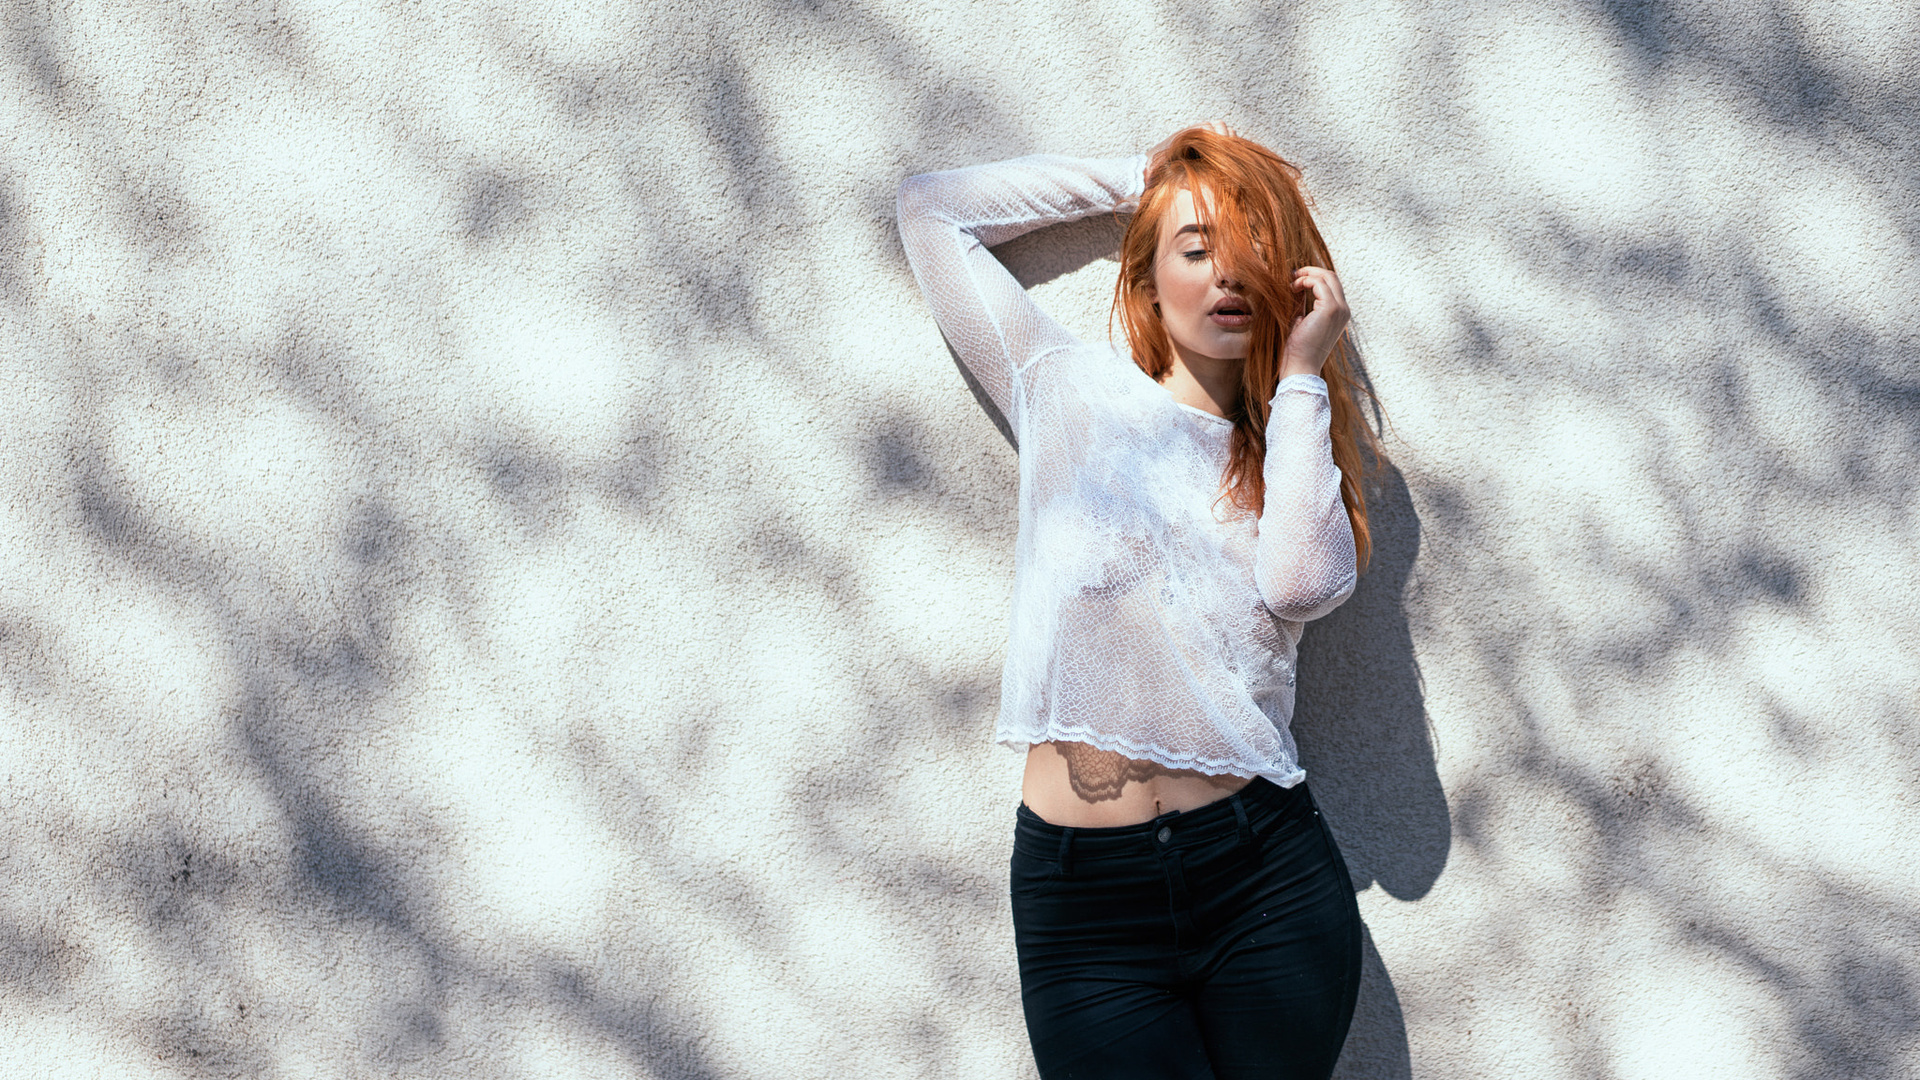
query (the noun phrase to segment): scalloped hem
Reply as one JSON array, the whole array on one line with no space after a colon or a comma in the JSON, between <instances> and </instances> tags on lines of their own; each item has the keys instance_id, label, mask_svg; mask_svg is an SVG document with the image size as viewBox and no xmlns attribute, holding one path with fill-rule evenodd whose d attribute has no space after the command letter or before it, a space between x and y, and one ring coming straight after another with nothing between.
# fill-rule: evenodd
<instances>
[{"instance_id":1,"label":"scalloped hem","mask_svg":"<svg viewBox=\"0 0 1920 1080\"><path fill-rule=\"evenodd\" d=\"M1288 771L1265 770L1230 759L1217 759L1196 755L1174 754L1152 743L1138 743L1118 736L1108 736L1085 730L1063 729L1057 732L1049 731L1043 739L1035 740L1019 737L1003 731L995 737L999 745L1023 752L1040 742L1057 741L1079 742L1138 760L1146 760L1170 769L1192 771L1212 775L1232 775L1250 779L1263 777L1281 788L1290 788L1305 779L1305 771L1295 762Z\"/></svg>"}]
</instances>

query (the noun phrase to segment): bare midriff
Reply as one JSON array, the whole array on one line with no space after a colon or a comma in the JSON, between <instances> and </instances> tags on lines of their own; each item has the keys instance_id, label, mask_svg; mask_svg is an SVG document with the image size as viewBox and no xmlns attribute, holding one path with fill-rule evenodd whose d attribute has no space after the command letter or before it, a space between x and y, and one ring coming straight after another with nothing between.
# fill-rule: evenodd
<instances>
[{"instance_id":1,"label":"bare midriff","mask_svg":"<svg viewBox=\"0 0 1920 1080\"><path fill-rule=\"evenodd\" d=\"M1171 769L1080 743L1051 741L1030 747L1023 780L1023 801L1029 809L1051 824L1076 828L1123 826L1146 822L1171 811L1190 811L1227 797L1249 783L1248 778Z\"/></svg>"}]
</instances>

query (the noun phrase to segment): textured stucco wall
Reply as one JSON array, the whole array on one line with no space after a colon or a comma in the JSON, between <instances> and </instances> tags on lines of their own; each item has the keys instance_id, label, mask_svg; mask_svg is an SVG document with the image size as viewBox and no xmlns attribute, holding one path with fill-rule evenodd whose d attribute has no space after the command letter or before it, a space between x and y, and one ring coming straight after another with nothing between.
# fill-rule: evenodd
<instances>
[{"instance_id":1,"label":"textured stucco wall","mask_svg":"<svg viewBox=\"0 0 1920 1080\"><path fill-rule=\"evenodd\" d=\"M1349 853L1370 933L1366 981L1344 1077L1920 1077L1920 598L1914 457L1920 446L1920 14L1900 3L913 3L21 2L0 32L0 1066L4 1076L1015 1077L1029 1075L1002 887L1019 760L990 744L1014 521L1012 455L968 396L917 296L893 231L893 190L907 173L1031 152L1126 153L1189 121L1222 117L1303 164L1351 295L1397 463L1377 499L1378 563L1348 606L1307 632L1297 733L1316 789ZM1114 226L1097 220L1021 240L1003 254L1072 325L1102 334Z\"/></svg>"}]
</instances>

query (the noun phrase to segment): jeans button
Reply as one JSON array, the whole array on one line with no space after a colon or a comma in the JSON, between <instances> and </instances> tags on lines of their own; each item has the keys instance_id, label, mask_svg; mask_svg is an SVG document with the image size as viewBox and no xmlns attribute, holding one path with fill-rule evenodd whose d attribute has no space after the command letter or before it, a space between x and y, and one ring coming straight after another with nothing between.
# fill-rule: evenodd
<instances>
[{"instance_id":1,"label":"jeans button","mask_svg":"<svg viewBox=\"0 0 1920 1080\"><path fill-rule=\"evenodd\" d=\"M1171 840L1172 834L1171 828L1163 826L1159 830L1157 834L1158 841L1164 844Z\"/></svg>"}]
</instances>

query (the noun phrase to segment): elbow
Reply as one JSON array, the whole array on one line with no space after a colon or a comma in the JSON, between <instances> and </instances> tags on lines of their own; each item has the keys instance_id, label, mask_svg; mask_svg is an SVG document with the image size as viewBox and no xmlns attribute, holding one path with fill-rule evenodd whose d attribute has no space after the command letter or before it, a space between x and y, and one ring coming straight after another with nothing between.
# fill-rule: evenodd
<instances>
[{"instance_id":1,"label":"elbow","mask_svg":"<svg viewBox=\"0 0 1920 1080\"><path fill-rule=\"evenodd\" d=\"M901 223L929 216L933 206L937 204L937 191L940 185L939 174L920 174L909 177L901 183L896 196L896 216Z\"/></svg>"},{"instance_id":2,"label":"elbow","mask_svg":"<svg viewBox=\"0 0 1920 1080\"><path fill-rule=\"evenodd\" d=\"M901 184L896 196L896 226L899 237L911 260L918 262L917 255L926 251L934 244L938 233L935 223L942 211L941 180L938 174L920 174L908 178Z\"/></svg>"},{"instance_id":3,"label":"elbow","mask_svg":"<svg viewBox=\"0 0 1920 1080\"><path fill-rule=\"evenodd\" d=\"M1320 618L1330 613L1350 597L1356 585L1357 575L1350 567L1343 575L1312 580L1298 580L1275 584L1261 583L1262 601L1276 618L1293 622L1306 622Z\"/></svg>"}]
</instances>

